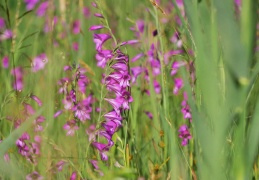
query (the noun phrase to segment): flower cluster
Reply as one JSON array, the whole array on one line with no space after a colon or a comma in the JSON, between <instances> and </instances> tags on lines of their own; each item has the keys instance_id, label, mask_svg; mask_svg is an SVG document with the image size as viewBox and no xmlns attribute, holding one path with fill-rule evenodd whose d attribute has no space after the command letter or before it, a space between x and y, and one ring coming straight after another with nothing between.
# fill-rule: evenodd
<instances>
[{"instance_id":1,"label":"flower cluster","mask_svg":"<svg viewBox=\"0 0 259 180\"><path fill-rule=\"evenodd\" d=\"M110 73L103 78L102 82L106 87L109 92L110 98L106 97L104 100L108 102L112 106L112 110L104 115L105 121L101 123L102 127L97 134L105 139L106 143L97 142L94 138L92 144L92 145L99 150L102 160L107 161L108 159L107 153L114 144L112 137L115 132L122 126L122 122L123 118L122 116L122 112L130 109L129 105L133 100L129 91L130 87L130 82L131 78L130 75L129 60L128 56L121 51L119 47L128 44L134 44L139 41L134 40L123 42L113 51L108 49L104 49L104 43L111 38L111 34L98 34L94 33L93 38L95 45L97 53L96 55L97 65L102 68L106 68L109 61L109 68L113 69ZM95 25L90 27L89 31L98 30L105 27L102 25ZM98 14L97 18L105 18L100 14Z\"/></svg>"},{"instance_id":2,"label":"flower cluster","mask_svg":"<svg viewBox=\"0 0 259 180\"><path fill-rule=\"evenodd\" d=\"M87 73L85 69L79 66L77 68L73 68L70 66L64 66L64 71L71 75L69 76L71 77L67 77L60 79L58 83L60 87L59 92L60 93L64 95L64 100L63 98L62 102L64 105L64 109L60 110L55 113L54 118L58 117L60 115L65 111L69 111L73 113L75 119L68 120L66 123L63 127L63 129L67 131L67 135L69 136L73 136L76 130L80 129L79 128L76 124L80 122L85 123L86 120L90 120L90 115L92 111L92 108L93 98L91 94L87 97L85 97L86 89L86 88L90 82L88 78L85 73ZM80 95L86 98L80 98ZM75 72L72 71L75 69Z\"/></svg>"}]
</instances>

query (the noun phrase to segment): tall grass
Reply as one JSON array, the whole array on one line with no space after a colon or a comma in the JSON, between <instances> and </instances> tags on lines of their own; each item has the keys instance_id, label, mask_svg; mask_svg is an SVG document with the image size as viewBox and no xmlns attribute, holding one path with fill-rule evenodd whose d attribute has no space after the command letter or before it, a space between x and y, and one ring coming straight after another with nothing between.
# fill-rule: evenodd
<instances>
[{"instance_id":1,"label":"tall grass","mask_svg":"<svg viewBox=\"0 0 259 180\"><path fill-rule=\"evenodd\" d=\"M0 67L0 141L0 179L28 179L34 171L34 179L113 179L259 179L258 164L259 131L258 76L259 71L258 60L258 2L242 0L240 7L237 2L216 0L183 0L183 6L180 0L140 1L135 0L125 1L121 0L95 1L98 7L93 7L90 1L80 0L70 1L50 0L44 16L37 16L38 10L42 1L38 2L34 8L28 9L25 2L21 0L2 0L0 4L0 18L4 19L5 24L2 28L0 23L0 58L9 57L9 67ZM128 66L131 73L131 81L135 77L133 69L141 66L141 72L136 78L136 82L131 82L129 90L134 100L130 105L130 109L121 111L123 118L122 124L112 136L113 146L107 151L108 161L102 160L101 151L93 147L93 141L104 142L100 133L104 129L105 114L112 110L111 105L104 98L114 98L114 94L107 90L104 83L103 73L107 76L113 71L111 67L116 60L110 60L103 69L97 66L96 56L98 49L93 41L93 33L106 33L112 35L111 39L104 43L103 48L116 53L118 49L130 58ZM76 99L75 106L82 100L92 95L90 119L83 123L75 114L73 110L65 110L64 106L67 95L59 92L61 87L75 91ZM77 75L79 66L85 70L85 75L89 80L84 93L79 90ZM29 156L23 156L20 152L17 143L26 131L31 139L23 141L30 147ZM33 62L41 53L46 53L47 60L45 67L33 73ZM20 81L18 71L11 71L19 66L23 69L23 90L16 90L12 83ZM69 134L63 126L73 119L77 122L70 127L78 126L73 135ZM35 132L35 121L41 114L46 120L42 123L43 131ZM183 125L187 126L192 138L187 141L187 134L183 139L180 131ZM186 105L190 106L191 119L184 117L183 110ZM13 36L7 39L1 39L6 29L12 30ZM97 24L106 26L94 32L89 31L90 27ZM40 136L39 155L32 147ZM121 45L121 43L137 38L138 43L131 45ZM81 24L78 32L73 32L74 24L77 19ZM176 93L177 79L182 79L183 83ZM132 58L141 53L145 54L133 63ZM59 80L66 77L72 79L60 85ZM36 95L42 102L41 106L31 96ZM175 68L173 64L181 61L183 66ZM95 17L93 13L102 13L102 18ZM61 115L53 117L60 110L64 111ZM72 70L63 71L68 64ZM34 109L32 114L28 108L28 104ZM177 32L176 40L172 40L172 36ZM59 170L59 162L65 163ZM72 45L78 42L78 49ZM177 70L176 74L172 75L172 70ZM184 144L184 138L188 143ZM97 162L97 168L93 161Z\"/></svg>"}]
</instances>

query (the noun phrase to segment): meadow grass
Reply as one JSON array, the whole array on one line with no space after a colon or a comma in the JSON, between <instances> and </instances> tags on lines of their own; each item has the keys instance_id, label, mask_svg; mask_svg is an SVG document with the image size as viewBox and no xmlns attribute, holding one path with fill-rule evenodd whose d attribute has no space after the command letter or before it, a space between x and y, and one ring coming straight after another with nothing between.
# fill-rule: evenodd
<instances>
[{"instance_id":1,"label":"meadow grass","mask_svg":"<svg viewBox=\"0 0 259 180\"><path fill-rule=\"evenodd\" d=\"M158 179L259 179L258 164L259 131L258 76L259 69L258 60L258 2L242 0L241 5L237 1L205 0L142 1L138 0L99 0L95 1L81 0L70 1L60 0L38 1L32 9L25 6L33 1L11 0L1 0L0 5L0 57L3 61L0 71L0 179ZM106 42L101 42L92 34L106 34L112 37ZM107 121L107 113L114 110L123 120L116 121L116 117ZM102 68L97 56L104 53L103 49L109 50L107 57L102 57L106 62ZM107 99L119 100L120 106L117 110ZM121 98L127 98L124 92L129 92L133 100L122 103ZM126 77L125 72L132 77L129 85L122 85ZM109 89L109 85L116 86L116 82L120 84L120 90ZM89 31L96 25L104 25L99 30ZM132 58L141 53L141 58L133 62ZM10 37L4 36L7 30L13 31ZM9 57L9 65L4 64L4 57ZM40 6L47 1L47 9ZM139 40L135 45L128 40ZM62 115L56 116L58 110L62 110ZM99 13L104 17L97 17L93 13ZM42 123L39 119L40 115L44 117ZM1 17L5 22L1 27ZM119 69L113 67L121 63ZM41 103L34 99L40 98ZM139 70L136 76L136 66ZM81 109L82 114L76 114Z\"/></svg>"}]
</instances>

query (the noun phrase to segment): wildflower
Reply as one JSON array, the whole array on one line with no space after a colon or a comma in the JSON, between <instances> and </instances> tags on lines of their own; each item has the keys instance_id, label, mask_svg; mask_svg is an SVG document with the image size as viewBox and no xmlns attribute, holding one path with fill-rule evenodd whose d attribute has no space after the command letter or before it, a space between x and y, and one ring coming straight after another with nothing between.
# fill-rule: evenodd
<instances>
[{"instance_id":1,"label":"wildflower","mask_svg":"<svg viewBox=\"0 0 259 180\"><path fill-rule=\"evenodd\" d=\"M24 0L24 1L26 4L26 9L28 10L32 10L38 2L40 0Z\"/></svg>"},{"instance_id":2,"label":"wildflower","mask_svg":"<svg viewBox=\"0 0 259 180\"><path fill-rule=\"evenodd\" d=\"M56 167L58 171L62 171L63 167L67 162L63 160L60 160L56 165Z\"/></svg>"},{"instance_id":3,"label":"wildflower","mask_svg":"<svg viewBox=\"0 0 259 180\"><path fill-rule=\"evenodd\" d=\"M75 51L78 51L79 48L79 44L77 42L73 42L72 46Z\"/></svg>"},{"instance_id":4,"label":"wildflower","mask_svg":"<svg viewBox=\"0 0 259 180\"><path fill-rule=\"evenodd\" d=\"M154 89L157 94L160 94L161 88L161 87L158 81L154 80L153 85L154 85Z\"/></svg>"},{"instance_id":5,"label":"wildflower","mask_svg":"<svg viewBox=\"0 0 259 180\"><path fill-rule=\"evenodd\" d=\"M54 115L54 118L56 118L64 112L61 110L57 111Z\"/></svg>"},{"instance_id":6,"label":"wildflower","mask_svg":"<svg viewBox=\"0 0 259 180\"><path fill-rule=\"evenodd\" d=\"M92 110L92 108L88 105L90 104L86 104L85 101L82 101L78 103L72 108L75 113L75 117L77 117L80 121L85 122L86 119L90 119L90 114Z\"/></svg>"},{"instance_id":7,"label":"wildflower","mask_svg":"<svg viewBox=\"0 0 259 180\"><path fill-rule=\"evenodd\" d=\"M179 132L178 136L182 139L182 144L181 142L182 146L186 146L188 144L188 140L192 138L192 137L188 129L187 125L183 125L179 128L178 132Z\"/></svg>"},{"instance_id":8,"label":"wildflower","mask_svg":"<svg viewBox=\"0 0 259 180\"><path fill-rule=\"evenodd\" d=\"M186 63L182 61L176 61L172 63L172 64L171 76L173 76L177 73L179 68L185 65L186 65Z\"/></svg>"},{"instance_id":9,"label":"wildflower","mask_svg":"<svg viewBox=\"0 0 259 180\"><path fill-rule=\"evenodd\" d=\"M143 72L143 68L138 66L136 67L134 67L130 69L131 71L132 76L131 81L133 83L135 83L137 79L138 76Z\"/></svg>"},{"instance_id":10,"label":"wildflower","mask_svg":"<svg viewBox=\"0 0 259 180\"><path fill-rule=\"evenodd\" d=\"M76 121L75 120L71 120L67 122L63 127L63 130L64 128L67 132L66 135L69 136L73 136L76 130L80 129L79 128L76 124Z\"/></svg>"},{"instance_id":11,"label":"wildflower","mask_svg":"<svg viewBox=\"0 0 259 180\"><path fill-rule=\"evenodd\" d=\"M75 34L79 34L80 32L80 21L79 20L75 20L72 25L73 33Z\"/></svg>"},{"instance_id":12,"label":"wildflower","mask_svg":"<svg viewBox=\"0 0 259 180\"><path fill-rule=\"evenodd\" d=\"M40 54L39 56L37 56L33 59L32 66L32 72L36 72L42 69L44 69L45 66L48 61L48 59L45 53Z\"/></svg>"},{"instance_id":13,"label":"wildflower","mask_svg":"<svg viewBox=\"0 0 259 180\"><path fill-rule=\"evenodd\" d=\"M111 36L107 34L94 34L94 42L96 45L96 50L99 51L101 50L103 43L107 41L107 40L111 38Z\"/></svg>"},{"instance_id":14,"label":"wildflower","mask_svg":"<svg viewBox=\"0 0 259 180\"><path fill-rule=\"evenodd\" d=\"M153 114L152 113L148 111L144 111L145 113L149 118L150 119L152 120L153 118Z\"/></svg>"},{"instance_id":15,"label":"wildflower","mask_svg":"<svg viewBox=\"0 0 259 180\"><path fill-rule=\"evenodd\" d=\"M5 22L4 18L1 18L0 16L0 29L3 29L5 26Z\"/></svg>"},{"instance_id":16,"label":"wildflower","mask_svg":"<svg viewBox=\"0 0 259 180\"><path fill-rule=\"evenodd\" d=\"M2 40L6 40L12 38L13 36L13 32L11 30L7 29L0 35L0 42Z\"/></svg>"},{"instance_id":17,"label":"wildflower","mask_svg":"<svg viewBox=\"0 0 259 180\"><path fill-rule=\"evenodd\" d=\"M5 67L5 69L9 67L9 60L8 56L4 56L2 60L2 65L4 69Z\"/></svg>"},{"instance_id":18,"label":"wildflower","mask_svg":"<svg viewBox=\"0 0 259 180\"><path fill-rule=\"evenodd\" d=\"M32 172L32 173L27 175L26 178L26 180L43 180L44 178L36 171Z\"/></svg>"},{"instance_id":19,"label":"wildflower","mask_svg":"<svg viewBox=\"0 0 259 180\"><path fill-rule=\"evenodd\" d=\"M94 16L100 18L104 18L102 14L98 13L94 13Z\"/></svg>"},{"instance_id":20,"label":"wildflower","mask_svg":"<svg viewBox=\"0 0 259 180\"><path fill-rule=\"evenodd\" d=\"M104 26L102 25L94 25L89 28L90 31L97 30L104 28Z\"/></svg>"},{"instance_id":21,"label":"wildflower","mask_svg":"<svg viewBox=\"0 0 259 180\"><path fill-rule=\"evenodd\" d=\"M174 95L175 94L178 94L179 90L183 87L183 80L180 78L175 78L174 80L175 86L173 90Z\"/></svg>"},{"instance_id":22,"label":"wildflower","mask_svg":"<svg viewBox=\"0 0 259 180\"><path fill-rule=\"evenodd\" d=\"M42 106L42 102L41 101L38 97L34 95L30 95L30 98L34 100L39 106Z\"/></svg>"},{"instance_id":23,"label":"wildflower","mask_svg":"<svg viewBox=\"0 0 259 180\"><path fill-rule=\"evenodd\" d=\"M48 2L46 1L44 2L42 2L39 6L36 12L37 16L41 17L44 16L47 10L48 6Z\"/></svg>"},{"instance_id":24,"label":"wildflower","mask_svg":"<svg viewBox=\"0 0 259 180\"><path fill-rule=\"evenodd\" d=\"M86 128L86 134L90 137L88 138L89 142L97 140L95 139L96 133L95 132L96 128L95 124L93 124L89 126L87 130Z\"/></svg>"},{"instance_id":25,"label":"wildflower","mask_svg":"<svg viewBox=\"0 0 259 180\"><path fill-rule=\"evenodd\" d=\"M97 66L103 68L105 67L107 62L109 61L107 60L110 60L113 55L112 56L112 51L110 50L102 50L98 51L98 52L95 57L97 61Z\"/></svg>"},{"instance_id":26,"label":"wildflower","mask_svg":"<svg viewBox=\"0 0 259 180\"><path fill-rule=\"evenodd\" d=\"M139 59L144 56L144 53L141 53L137 55L131 59L131 62L134 62L138 60Z\"/></svg>"},{"instance_id":27,"label":"wildflower","mask_svg":"<svg viewBox=\"0 0 259 180\"><path fill-rule=\"evenodd\" d=\"M84 17L88 18L89 16L90 18L90 13L91 15L90 10L88 7L83 7L83 13Z\"/></svg>"},{"instance_id":28,"label":"wildflower","mask_svg":"<svg viewBox=\"0 0 259 180\"><path fill-rule=\"evenodd\" d=\"M77 173L75 172L74 171L70 177L70 180L76 180L77 176Z\"/></svg>"}]
</instances>

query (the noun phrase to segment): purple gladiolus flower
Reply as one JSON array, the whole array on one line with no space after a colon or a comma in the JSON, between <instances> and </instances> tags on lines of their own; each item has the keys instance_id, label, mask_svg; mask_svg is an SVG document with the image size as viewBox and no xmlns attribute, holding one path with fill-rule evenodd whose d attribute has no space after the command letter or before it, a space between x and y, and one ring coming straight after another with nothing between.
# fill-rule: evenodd
<instances>
[{"instance_id":1,"label":"purple gladiolus flower","mask_svg":"<svg viewBox=\"0 0 259 180\"><path fill-rule=\"evenodd\" d=\"M104 26L102 25L94 25L90 27L89 30L91 31L98 30L104 28Z\"/></svg>"},{"instance_id":2,"label":"purple gladiolus flower","mask_svg":"<svg viewBox=\"0 0 259 180\"><path fill-rule=\"evenodd\" d=\"M172 65L171 76L173 76L177 73L179 68L187 64L183 61L175 61L175 63L174 61Z\"/></svg>"},{"instance_id":3,"label":"purple gladiolus flower","mask_svg":"<svg viewBox=\"0 0 259 180\"><path fill-rule=\"evenodd\" d=\"M90 137L88 138L89 142L97 140L96 139L96 131L95 133L96 129L96 125L94 124L93 124L89 126L87 130L86 128L86 134Z\"/></svg>"},{"instance_id":4,"label":"purple gladiolus flower","mask_svg":"<svg viewBox=\"0 0 259 180\"><path fill-rule=\"evenodd\" d=\"M5 22L4 18L1 18L0 16L0 29L3 29L5 26Z\"/></svg>"},{"instance_id":5,"label":"purple gladiolus flower","mask_svg":"<svg viewBox=\"0 0 259 180\"><path fill-rule=\"evenodd\" d=\"M7 29L0 35L0 41L9 39L13 37L13 34L11 30Z\"/></svg>"},{"instance_id":6,"label":"purple gladiolus flower","mask_svg":"<svg viewBox=\"0 0 259 180\"><path fill-rule=\"evenodd\" d=\"M175 94L178 94L179 90L183 87L183 80L180 78L175 78L174 80L175 86L173 90L174 95Z\"/></svg>"},{"instance_id":7,"label":"purple gladiolus flower","mask_svg":"<svg viewBox=\"0 0 259 180\"><path fill-rule=\"evenodd\" d=\"M30 98L34 100L39 106L42 106L42 102L41 101L37 96L33 95L31 95Z\"/></svg>"},{"instance_id":8,"label":"purple gladiolus flower","mask_svg":"<svg viewBox=\"0 0 259 180\"><path fill-rule=\"evenodd\" d=\"M2 64L3 68L8 68L9 66L9 60L8 56L4 56L2 60Z\"/></svg>"},{"instance_id":9,"label":"purple gladiolus flower","mask_svg":"<svg viewBox=\"0 0 259 180\"><path fill-rule=\"evenodd\" d=\"M32 66L32 72L36 72L42 69L44 69L45 66L48 61L48 59L45 53L43 53L33 59Z\"/></svg>"},{"instance_id":10,"label":"purple gladiolus flower","mask_svg":"<svg viewBox=\"0 0 259 180\"><path fill-rule=\"evenodd\" d=\"M46 12L48 7L48 2L46 1L42 3L41 3L38 8L36 12L37 16L41 17L45 15Z\"/></svg>"},{"instance_id":11,"label":"purple gladiolus flower","mask_svg":"<svg viewBox=\"0 0 259 180\"><path fill-rule=\"evenodd\" d=\"M26 178L26 180L43 180L44 179L43 176L42 176L36 171L32 172L32 173L27 175Z\"/></svg>"},{"instance_id":12,"label":"purple gladiolus flower","mask_svg":"<svg viewBox=\"0 0 259 180\"><path fill-rule=\"evenodd\" d=\"M160 95L161 87L158 81L154 80L153 84L154 86L155 91L158 95L159 93Z\"/></svg>"},{"instance_id":13,"label":"purple gladiolus flower","mask_svg":"<svg viewBox=\"0 0 259 180\"><path fill-rule=\"evenodd\" d=\"M90 119L90 114L92 110L91 106L90 108L89 105L90 104L85 104L85 101L82 101L80 102L73 107L73 111L75 111L75 117L77 117L80 121L85 122L85 120Z\"/></svg>"},{"instance_id":14,"label":"purple gladiolus flower","mask_svg":"<svg viewBox=\"0 0 259 180\"><path fill-rule=\"evenodd\" d=\"M179 128L178 132L179 132L178 136L182 139L182 146L186 146L188 144L188 140L192 138L192 137L188 129L187 125L183 125Z\"/></svg>"},{"instance_id":15,"label":"purple gladiolus flower","mask_svg":"<svg viewBox=\"0 0 259 180\"><path fill-rule=\"evenodd\" d=\"M75 20L73 23L72 27L74 35L75 34L79 34L80 32L80 21L79 20Z\"/></svg>"},{"instance_id":16,"label":"purple gladiolus flower","mask_svg":"<svg viewBox=\"0 0 259 180\"><path fill-rule=\"evenodd\" d=\"M22 67L15 67L17 68L12 69L11 73L14 77L15 75L15 81L13 83L13 88L16 90L21 91L23 88L23 71Z\"/></svg>"},{"instance_id":17,"label":"purple gladiolus flower","mask_svg":"<svg viewBox=\"0 0 259 180\"><path fill-rule=\"evenodd\" d=\"M76 180L77 176L77 173L75 172L74 171L70 177L70 180Z\"/></svg>"},{"instance_id":18,"label":"purple gladiolus flower","mask_svg":"<svg viewBox=\"0 0 259 180\"><path fill-rule=\"evenodd\" d=\"M134 62L138 60L139 59L144 56L144 53L141 53L137 55L131 59L131 62Z\"/></svg>"},{"instance_id":19,"label":"purple gladiolus flower","mask_svg":"<svg viewBox=\"0 0 259 180\"><path fill-rule=\"evenodd\" d=\"M56 165L56 167L58 171L62 171L63 167L67 162L63 160L59 161Z\"/></svg>"},{"instance_id":20,"label":"purple gladiolus flower","mask_svg":"<svg viewBox=\"0 0 259 180\"><path fill-rule=\"evenodd\" d=\"M79 44L77 42L73 42L72 46L75 51L78 51L79 48Z\"/></svg>"},{"instance_id":21,"label":"purple gladiolus flower","mask_svg":"<svg viewBox=\"0 0 259 180\"><path fill-rule=\"evenodd\" d=\"M76 124L76 121L75 120L71 120L67 122L63 127L63 129L67 131L66 135L69 136L73 136L76 130L80 129L79 128Z\"/></svg>"},{"instance_id":22,"label":"purple gladiolus flower","mask_svg":"<svg viewBox=\"0 0 259 180\"><path fill-rule=\"evenodd\" d=\"M102 14L98 13L94 13L94 16L100 18L104 18Z\"/></svg>"},{"instance_id":23,"label":"purple gladiolus flower","mask_svg":"<svg viewBox=\"0 0 259 180\"><path fill-rule=\"evenodd\" d=\"M28 10L32 10L38 2L40 0L24 0L24 1L26 4L26 9Z\"/></svg>"},{"instance_id":24,"label":"purple gladiolus flower","mask_svg":"<svg viewBox=\"0 0 259 180\"><path fill-rule=\"evenodd\" d=\"M133 102L133 98L132 97L128 91L124 90L124 92L123 90L117 98L121 100L120 101L124 110L127 109L129 109L129 103Z\"/></svg>"},{"instance_id":25,"label":"purple gladiolus flower","mask_svg":"<svg viewBox=\"0 0 259 180\"><path fill-rule=\"evenodd\" d=\"M137 79L137 77L145 70L141 67L138 66L136 67L131 68L132 80L131 78L132 83L135 83Z\"/></svg>"},{"instance_id":26,"label":"purple gladiolus flower","mask_svg":"<svg viewBox=\"0 0 259 180\"><path fill-rule=\"evenodd\" d=\"M147 111L145 111L145 113L149 118L150 119L152 120L153 118L153 114L151 112Z\"/></svg>"},{"instance_id":27,"label":"purple gladiolus flower","mask_svg":"<svg viewBox=\"0 0 259 180\"><path fill-rule=\"evenodd\" d=\"M112 56L112 51L108 50L100 50L96 55L95 57L97 61L97 66L103 68L106 66L107 61L108 61L112 58L113 54Z\"/></svg>"},{"instance_id":28,"label":"purple gladiolus flower","mask_svg":"<svg viewBox=\"0 0 259 180\"><path fill-rule=\"evenodd\" d=\"M90 14L90 9L87 7L83 7L83 13L84 17L88 18L89 16L90 18L91 12Z\"/></svg>"},{"instance_id":29,"label":"purple gladiolus flower","mask_svg":"<svg viewBox=\"0 0 259 180\"><path fill-rule=\"evenodd\" d=\"M107 34L94 34L94 42L96 45L96 49L97 51L101 51L102 46L104 42L106 42L109 38L110 40L111 36Z\"/></svg>"},{"instance_id":30,"label":"purple gladiolus flower","mask_svg":"<svg viewBox=\"0 0 259 180\"><path fill-rule=\"evenodd\" d=\"M61 110L57 111L54 115L54 118L56 118L64 112Z\"/></svg>"},{"instance_id":31,"label":"purple gladiolus flower","mask_svg":"<svg viewBox=\"0 0 259 180\"><path fill-rule=\"evenodd\" d=\"M105 98L105 100L111 104L118 115L120 113L120 109L118 108L120 108L122 104L122 100L120 98L112 99Z\"/></svg>"}]
</instances>

